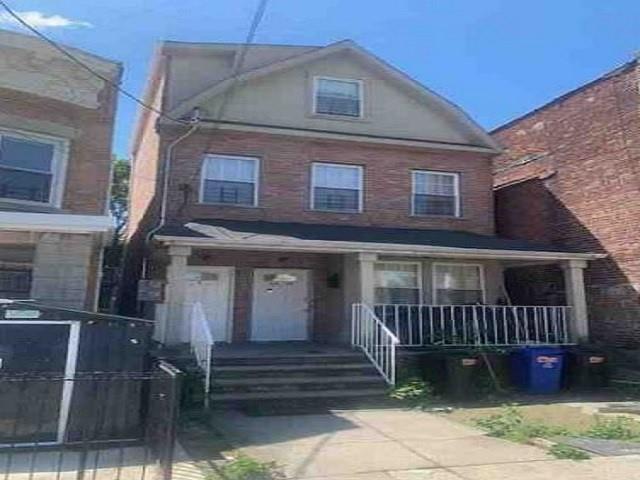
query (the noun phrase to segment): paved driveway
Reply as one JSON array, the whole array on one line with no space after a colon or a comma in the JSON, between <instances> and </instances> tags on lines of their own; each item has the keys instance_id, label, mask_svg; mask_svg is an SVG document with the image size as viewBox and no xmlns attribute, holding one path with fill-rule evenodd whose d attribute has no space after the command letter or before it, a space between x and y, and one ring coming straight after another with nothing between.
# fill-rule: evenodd
<instances>
[{"instance_id":1,"label":"paved driveway","mask_svg":"<svg viewBox=\"0 0 640 480\"><path fill-rule=\"evenodd\" d=\"M214 417L214 426L247 454L262 461L275 461L284 471L288 478L324 480L423 480L494 480L507 479L530 480L597 480L611 479L640 480L640 456L600 458L579 462L554 459L537 447L522 445L484 436L480 431L451 421L440 416L416 411L394 410L366 410L314 415L248 417L242 414L225 412Z\"/></svg>"}]
</instances>

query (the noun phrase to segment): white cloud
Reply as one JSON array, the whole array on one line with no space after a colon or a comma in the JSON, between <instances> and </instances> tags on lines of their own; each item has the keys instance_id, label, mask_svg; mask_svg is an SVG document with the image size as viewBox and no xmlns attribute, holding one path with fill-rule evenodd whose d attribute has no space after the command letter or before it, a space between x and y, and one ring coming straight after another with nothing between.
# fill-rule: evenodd
<instances>
[{"instance_id":1,"label":"white cloud","mask_svg":"<svg viewBox=\"0 0 640 480\"><path fill-rule=\"evenodd\" d=\"M74 20L58 15L47 15L38 11L24 11L20 12L16 12L23 20L33 27L38 28L59 28L82 27L92 27L92 24L87 22ZM0 24L14 25L18 24L17 20L11 16L8 12L2 12L0 15Z\"/></svg>"}]
</instances>

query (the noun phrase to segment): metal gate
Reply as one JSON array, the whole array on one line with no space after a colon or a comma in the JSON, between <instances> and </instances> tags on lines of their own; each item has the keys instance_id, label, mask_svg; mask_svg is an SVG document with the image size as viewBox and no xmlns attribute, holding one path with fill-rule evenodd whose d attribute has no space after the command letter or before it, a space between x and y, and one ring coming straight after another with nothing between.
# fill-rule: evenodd
<instances>
[{"instance_id":1,"label":"metal gate","mask_svg":"<svg viewBox=\"0 0 640 480\"><path fill-rule=\"evenodd\" d=\"M148 373L106 372L76 373L69 377L55 372L22 373L4 372L0 375L0 479L92 480L107 479L148 480L169 480L171 476L176 433L180 386L180 372L169 364L160 361ZM59 400L63 391L70 392L66 414L60 415Z\"/></svg>"}]
</instances>

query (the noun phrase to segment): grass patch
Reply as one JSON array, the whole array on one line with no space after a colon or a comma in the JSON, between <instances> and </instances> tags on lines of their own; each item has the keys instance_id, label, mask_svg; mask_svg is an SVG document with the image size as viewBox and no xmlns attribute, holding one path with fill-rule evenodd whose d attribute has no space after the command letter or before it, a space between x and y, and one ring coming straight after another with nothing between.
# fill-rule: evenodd
<instances>
[{"instance_id":1,"label":"grass patch","mask_svg":"<svg viewBox=\"0 0 640 480\"><path fill-rule=\"evenodd\" d=\"M237 458L223 465L218 472L206 480L217 480L221 478L225 480L272 480L285 478L279 471L274 462L260 462L248 456L242 455Z\"/></svg>"},{"instance_id":2,"label":"grass patch","mask_svg":"<svg viewBox=\"0 0 640 480\"><path fill-rule=\"evenodd\" d=\"M568 422L564 423L561 415L551 416L557 423L536 418L529 413L530 409L535 413L540 414L536 407L507 405L492 414L472 417L470 422L485 430L489 436L501 438L520 443L531 443L532 439L537 438L553 439L564 436L584 437L600 439L626 441L640 441L640 423L630 418L622 416L610 417L588 416L581 413L579 409L573 408L577 414L573 417L569 416ZM579 449L559 443L549 449L549 453L557 458L580 460L590 458L589 454ZM572 407L558 406L561 410ZM588 417L587 421L580 417ZM550 409L554 406L544 406Z\"/></svg>"},{"instance_id":3,"label":"grass patch","mask_svg":"<svg viewBox=\"0 0 640 480\"><path fill-rule=\"evenodd\" d=\"M559 459L582 460L586 460L592 457L588 453L584 451L567 445L561 444L555 444L549 449L549 453L555 457Z\"/></svg>"},{"instance_id":4,"label":"grass patch","mask_svg":"<svg viewBox=\"0 0 640 480\"><path fill-rule=\"evenodd\" d=\"M390 391L389 396L394 399L406 402L413 407L426 407L433 402L436 397L434 391L434 389L431 384L417 377L413 377L406 380L398 386L397 386Z\"/></svg>"},{"instance_id":5,"label":"grass patch","mask_svg":"<svg viewBox=\"0 0 640 480\"><path fill-rule=\"evenodd\" d=\"M476 419L475 424L487 431L490 436L507 439L519 443L528 443L531 439L539 437L546 438L563 435L567 435L570 432L564 427L545 424L541 422L532 421L526 418L516 406L507 406L499 413L483 418Z\"/></svg>"}]
</instances>

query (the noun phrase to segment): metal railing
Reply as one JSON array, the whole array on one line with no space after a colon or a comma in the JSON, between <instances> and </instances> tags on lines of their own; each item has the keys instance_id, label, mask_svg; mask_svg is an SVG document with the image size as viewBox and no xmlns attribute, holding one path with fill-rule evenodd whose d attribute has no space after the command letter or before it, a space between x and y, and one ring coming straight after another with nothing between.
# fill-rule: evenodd
<instances>
[{"instance_id":1,"label":"metal railing","mask_svg":"<svg viewBox=\"0 0 640 480\"><path fill-rule=\"evenodd\" d=\"M361 349L380 373L389 385L395 385L396 379L396 347L399 342L398 337L388 328L384 324L376 315L370 307L364 304L357 303L352 305L352 333L351 342L353 346Z\"/></svg>"},{"instance_id":2,"label":"metal railing","mask_svg":"<svg viewBox=\"0 0 640 480\"><path fill-rule=\"evenodd\" d=\"M381 322L398 337L400 346L473 346L558 345L571 343L568 324L572 307L564 306L441 305L398 304L375 304L374 313Z\"/></svg>"},{"instance_id":3,"label":"metal railing","mask_svg":"<svg viewBox=\"0 0 640 480\"><path fill-rule=\"evenodd\" d=\"M193 304L190 317L191 324L190 335L190 347L198 365L203 372L204 376L204 406L208 409L209 403L209 397L211 386L212 354L214 343L212 333L201 303L197 302Z\"/></svg>"}]
</instances>

